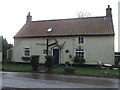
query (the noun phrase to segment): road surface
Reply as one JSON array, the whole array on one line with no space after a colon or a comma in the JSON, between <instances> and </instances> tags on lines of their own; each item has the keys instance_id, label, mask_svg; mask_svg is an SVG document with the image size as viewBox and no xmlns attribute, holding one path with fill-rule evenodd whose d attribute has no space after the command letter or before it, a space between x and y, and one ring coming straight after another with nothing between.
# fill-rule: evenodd
<instances>
[{"instance_id":1,"label":"road surface","mask_svg":"<svg viewBox=\"0 0 120 90\"><path fill-rule=\"evenodd\" d=\"M59 75L51 74L35 73L30 73L14 72L1 72L2 74L2 87L20 88L118 88L118 79L103 78L89 77L79 76Z\"/></svg>"}]
</instances>

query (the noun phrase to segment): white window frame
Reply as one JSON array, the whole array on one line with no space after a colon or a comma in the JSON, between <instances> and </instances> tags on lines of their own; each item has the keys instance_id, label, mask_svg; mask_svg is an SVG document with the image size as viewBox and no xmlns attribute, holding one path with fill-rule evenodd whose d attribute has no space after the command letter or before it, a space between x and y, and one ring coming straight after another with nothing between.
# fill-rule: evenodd
<instances>
[{"instance_id":1,"label":"white window frame","mask_svg":"<svg viewBox=\"0 0 120 90\"><path fill-rule=\"evenodd\" d=\"M24 54L25 57L30 57L31 52L29 47L25 47L24 50L23 54ZM28 49L29 53L28 55L25 54Z\"/></svg>"},{"instance_id":2,"label":"white window frame","mask_svg":"<svg viewBox=\"0 0 120 90\"><path fill-rule=\"evenodd\" d=\"M76 48L74 54L75 57L77 52L80 53L84 53L82 58L86 59L85 58L85 54L84 49L79 48ZM82 57L80 56L79 56L80 58ZM77 50L78 49L78 52ZM81 50L80 51L80 49L81 49Z\"/></svg>"},{"instance_id":3,"label":"white window frame","mask_svg":"<svg viewBox=\"0 0 120 90\"><path fill-rule=\"evenodd\" d=\"M77 40L77 42L79 45L84 43L84 37L83 36L79 36Z\"/></svg>"}]
</instances>

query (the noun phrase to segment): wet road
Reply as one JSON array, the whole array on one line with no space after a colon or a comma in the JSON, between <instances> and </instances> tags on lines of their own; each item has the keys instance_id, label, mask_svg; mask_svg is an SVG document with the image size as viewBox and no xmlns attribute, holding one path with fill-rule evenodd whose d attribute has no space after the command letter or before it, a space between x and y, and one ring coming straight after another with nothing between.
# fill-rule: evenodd
<instances>
[{"instance_id":1,"label":"wet road","mask_svg":"<svg viewBox=\"0 0 120 90\"><path fill-rule=\"evenodd\" d=\"M118 79L114 79L102 78L89 77L79 76L70 76L50 74L36 73L26 73L18 72L20 73L16 72L2 72L2 86L5 87L22 88L118 88Z\"/></svg>"}]
</instances>

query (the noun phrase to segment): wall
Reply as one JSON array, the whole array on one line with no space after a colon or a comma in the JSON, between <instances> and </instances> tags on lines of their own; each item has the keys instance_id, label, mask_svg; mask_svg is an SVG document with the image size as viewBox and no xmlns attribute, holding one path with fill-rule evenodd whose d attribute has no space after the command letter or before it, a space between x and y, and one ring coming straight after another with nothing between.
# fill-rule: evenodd
<instances>
[{"instance_id":1,"label":"wall","mask_svg":"<svg viewBox=\"0 0 120 90\"><path fill-rule=\"evenodd\" d=\"M87 61L86 63L96 63L97 61L101 61L101 62L110 64L114 64L114 37L112 36L96 36L92 37L87 37L85 38L85 42L86 42L84 46L85 48L85 54L86 56L85 57Z\"/></svg>"},{"instance_id":2,"label":"wall","mask_svg":"<svg viewBox=\"0 0 120 90\"><path fill-rule=\"evenodd\" d=\"M82 46L84 48L85 54L85 59L87 64L95 64L99 61L103 62L104 63L114 64L114 37L112 36L84 36L85 42ZM46 39L48 38L16 38L15 41L15 46L13 52L13 61L20 62L24 62L21 59L22 55L23 57L23 52L25 47L29 47L31 51L31 55L40 55L40 62L43 63L44 63L45 59L43 54L43 50L46 49ZM77 42L78 38L75 36L73 37L59 37L49 38L49 44L55 42L54 38L55 39L57 39L59 44L62 45L63 43L64 47L61 49L60 50L60 63L65 63L65 61L70 61L71 63L71 59L69 57L70 53L73 57L75 53L74 54L75 48L78 48L79 46ZM49 53L52 54L52 47L53 46L49 47ZM67 50L69 50L69 53L64 52ZM59 47L55 47L53 48L57 48Z\"/></svg>"}]
</instances>

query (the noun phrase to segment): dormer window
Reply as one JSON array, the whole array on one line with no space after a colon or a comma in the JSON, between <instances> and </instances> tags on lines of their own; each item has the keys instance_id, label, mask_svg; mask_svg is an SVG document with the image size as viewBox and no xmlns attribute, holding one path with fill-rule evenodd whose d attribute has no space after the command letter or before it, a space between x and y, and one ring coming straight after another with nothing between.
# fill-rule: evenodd
<instances>
[{"instance_id":1,"label":"dormer window","mask_svg":"<svg viewBox=\"0 0 120 90\"><path fill-rule=\"evenodd\" d=\"M81 36L79 37L78 38L78 44L83 44L84 42L84 38L85 37Z\"/></svg>"},{"instance_id":2,"label":"dormer window","mask_svg":"<svg viewBox=\"0 0 120 90\"><path fill-rule=\"evenodd\" d=\"M48 33L53 31L53 28L48 28L46 32L48 32Z\"/></svg>"}]
</instances>

